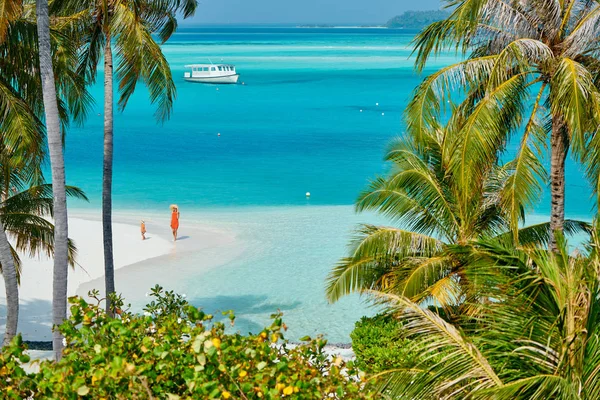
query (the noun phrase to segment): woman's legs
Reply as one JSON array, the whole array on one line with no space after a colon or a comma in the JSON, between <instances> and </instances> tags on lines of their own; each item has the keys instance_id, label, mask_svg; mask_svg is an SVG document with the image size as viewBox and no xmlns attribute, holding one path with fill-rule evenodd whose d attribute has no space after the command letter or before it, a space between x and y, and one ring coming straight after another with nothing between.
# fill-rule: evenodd
<instances>
[{"instance_id":1,"label":"woman's legs","mask_svg":"<svg viewBox=\"0 0 600 400\"><path fill-rule=\"evenodd\" d=\"M175 242L177 239L177 229L173 229L172 231L174 240Z\"/></svg>"}]
</instances>

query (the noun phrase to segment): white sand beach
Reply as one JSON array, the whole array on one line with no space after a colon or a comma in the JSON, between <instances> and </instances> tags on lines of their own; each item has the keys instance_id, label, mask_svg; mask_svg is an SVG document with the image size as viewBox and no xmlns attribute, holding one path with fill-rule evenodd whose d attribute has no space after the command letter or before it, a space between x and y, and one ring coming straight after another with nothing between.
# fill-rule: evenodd
<instances>
[{"instance_id":1,"label":"white sand beach","mask_svg":"<svg viewBox=\"0 0 600 400\"><path fill-rule=\"evenodd\" d=\"M145 241L141 239L139 225L133 225L135 218L121 218L128 223L113 222L114 254L117 292L122 293L128 302L142 304L145 299L145 293L157 283L174 290L177 276L182 277L165 268L160 268L164 273L160 274L158 263L149 263L148 260L194 251L208 252L208 262L199 268L208 267L217 263L221 254L225 262L243 251L241 246L231 246L237 241L233 234L204 227L187 228L180 241L173 243L167 221L146 221L147 232ZM36 341L51 341L51 314L53 261L49 258L29 259L22 254L23 266L19 290L20 298L19 330L25 340ZM90 289L99 289L103 293L104 281L104 272L102 228L98 213L84 213L69 220L69 235L75 242L78 249L78 265L69 272L68 295L86 296ZM6 303L4 283L0 278L0 337L3 333L6 316ZM237 251L228 251L232 247L236 247ZM146 263L150 268L144 269Z\"/></svg>"}]
</instances>

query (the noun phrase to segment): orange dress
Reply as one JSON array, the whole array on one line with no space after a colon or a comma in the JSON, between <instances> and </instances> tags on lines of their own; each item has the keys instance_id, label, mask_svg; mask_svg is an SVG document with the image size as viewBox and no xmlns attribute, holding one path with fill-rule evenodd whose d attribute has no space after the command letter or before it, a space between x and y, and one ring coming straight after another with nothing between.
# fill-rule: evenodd
<instances>
[{"instance_id":1,"label":"orange dress","mask_svg":"<svg viewBox=\"0 0 600 400\"><path fill-rule=\"evenodd\" d=\"M179 228L179 214L177 211L173 211L172 214L171 220L171 224L170 225L173 230L175 230Z\"/></svg>"}]
</instances>

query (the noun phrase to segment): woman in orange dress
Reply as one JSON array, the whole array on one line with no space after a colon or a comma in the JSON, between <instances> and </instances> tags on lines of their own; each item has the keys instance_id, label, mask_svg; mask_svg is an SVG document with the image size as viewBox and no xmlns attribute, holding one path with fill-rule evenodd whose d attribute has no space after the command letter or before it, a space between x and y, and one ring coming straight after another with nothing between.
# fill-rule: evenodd
<instances>
[{"instance_id":1,"label":"woman in orange dress","mask_svg":"<svg viewBox=\"0 0 600 400\"><path fill-rule=\"evenodd\" d=\"M170 225L172 230L174 241L178 240L177 239L177 233L179 226L179 220L180 214L178 210L178 206L176 205L171 205L170 208L172 212Z\"/></svg>"}]
</instances>

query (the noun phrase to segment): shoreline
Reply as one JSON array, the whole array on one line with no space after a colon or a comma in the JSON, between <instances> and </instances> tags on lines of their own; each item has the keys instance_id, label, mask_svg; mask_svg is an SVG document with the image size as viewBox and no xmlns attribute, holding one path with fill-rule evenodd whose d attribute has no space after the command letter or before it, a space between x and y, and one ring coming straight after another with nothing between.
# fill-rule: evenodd
<instances>
[{"instance_id":1,"label":"shoreline","mask_svg":"<svg viewBox=\"0 0 600 400\"><path fill-rule=\"evenodd\" d=\"M169 276L158 272L156 267L144 268L146 266L154 266L164 260L194 252L204 252L217 249L224 251L237 244L236 234L220 229L212 229L206 226L188 226L180 238L182 242L174 242L168 238L171 233L167 222L161 225L159 220L146 220L146 241L141 240L140 227L133 224L134 216L129 214L130 218L114 217L113 222L114 259L117 293L122 294L127 303L141 303L139 297L145 300L145 293L157 283L171 291ZM23 263L21 283L19 287L19 296L20 306L18 330L26 341L44 342L51 339L51 326L52 278L53 260L41 255L39 258L22 257ZM90 290L98 289L103 298L104 272L102 229L100 218L100 211L88 211L74 210L69 218L70 237L75 243L78 249L77 265L69 271L67 296L78 295L85 298ZM3 333L6 316L6 304L4 282L0 279L0 337ZM241 252L230 252L238 257ZM142 283L147 283L146 287L142 287Z\"/></svg>"}]
</instances>

